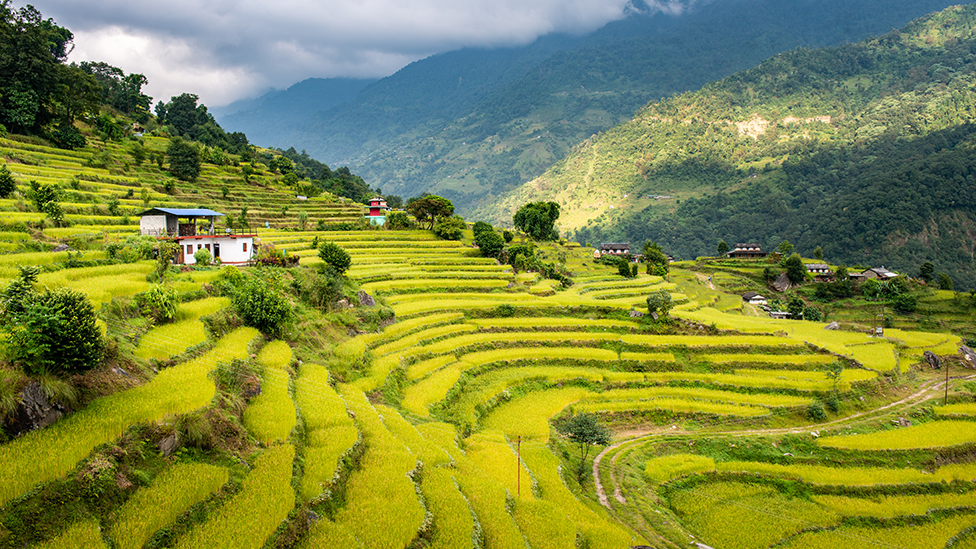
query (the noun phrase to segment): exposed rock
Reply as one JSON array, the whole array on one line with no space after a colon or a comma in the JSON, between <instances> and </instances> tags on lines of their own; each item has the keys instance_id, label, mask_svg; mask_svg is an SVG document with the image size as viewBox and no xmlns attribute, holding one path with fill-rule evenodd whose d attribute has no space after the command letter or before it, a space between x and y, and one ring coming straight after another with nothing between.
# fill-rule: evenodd
<instances>
[{"instance_id":1,"label":"exposed rock","mask_svg":"<svg viewBox=\"0 0 976 549\"><path fill-rule=\"evenodd\" d=\"M346 298L342 298L344 299L340 299L337 303L337 307L340 309L345 309L350 307L350 303L348 299Z\"/></svg>"},{"instance_id":2,"label":"exposed rock","mask_svg":"<svg viewBox=\"0 0 976 549\"><path fill-rule=\"evenodd\" d=\"M629 312L629 316L633 318L640 318L644 316L644 313L640 311L634 310L630 310Z\"/></svg>"},{"instance_id":3,"label":"exposed rock","mask_svg":"<svg viewBox=\"0 0 976 549\"><path fill-rule=\"evenodd\" d=\"M175 432L174 433L162 439L158 444L160 451L165 458L173 454L180 446L179 438Z\"/></svg>"},{"instance_id":4,"label":"exposed rock","mask_svg":"<svg viewBox=\"0 0 976 549\"><path fill-rule=\"evenodd\" d=\"M931 351L926 350L923 355L925 361L934 369L941 369L941 361L939 357Z\"/></svg>"},{"instance_id":5,"label":"exposed rock","mask_svg":"<svg viewBox=\"0 0 976 549\"><path fill-rule=\"evenodd\" d=\"M358 293L358 298L361 306L370 307L374 307L376 304L374 298L361 289Z\"/></svg>"},{"instance_id":6,"label":"exposed rock","mask_svg":"<svg viewBox=\"0 0 976 549\"><path fill-rule=\"evenodd\" d=\"M7 429L9 433L16 436L27 432L46 427L58 421L64 414L66 410L60 404L50 402L40 384L36 382L32 382L24 388L20 395L20 400L14 420Z\"/></svg>"},{"instance_id":7,"label":"exposed rock","mask_svg":"<svg viewBox=\"0 0 976 549\"><path fill-rule=\"evenodd\" d=\"M909 427L913 424L912 423L911 421L903 417L898 417L897 421L900 427Z\"/></svg>"},{"instance_id":8,"label":"exposed rock","mask_svg":"<svg viewBox=\"0 0 976 549\"><path fill-rule=\"evenodd\" d=\"M785 292L790 289L794 287L794 285L789 279L785 272L780 274L772 284L775 289L780 292Z\"/></svg>"},{"instance_id":9,"label":"exposed rock","mask_svg":"<svg viewBox=\"0 0 976 549\"><path fill-rule=\"evenodd\" d=\"M824 329L829 330L840 330L840 326L835 320L824 327Z\"/></svg>"},{"instance_id":10,"label":"exposed rock","mask_svg":"<svg viewBox=\"0 0 976 549\"><path fill-rule=\"evenodd\" d=\"M964 359L969 363L967 366L970 368L976 368L976 353L968 346L963 345L959 347L960 354L961 353ZM962 364L966 365L965 362Z\"/></svg>"},{"instance_id":11,"label":"exposed rock","mask_svg":"<svg viewBox=\"0 0 976 549\"><path fill-rule=\"evenodd\" d=\"M75 250L71 247L65 244L60 244L51 251L56 253L61 252L74 252Z\"/></svg>"}]
</instances>

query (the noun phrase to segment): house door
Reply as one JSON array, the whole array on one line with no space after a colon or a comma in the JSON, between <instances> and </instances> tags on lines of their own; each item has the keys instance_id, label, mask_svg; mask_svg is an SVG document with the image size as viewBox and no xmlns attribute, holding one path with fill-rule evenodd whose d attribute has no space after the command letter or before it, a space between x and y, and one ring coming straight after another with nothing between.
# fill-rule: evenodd
<instances>
[{"instance_id":1,"label":"house door","mask_svg":"<svg viewBox=\"0 0 976 549\"><path fill-rule=\"evenodd\" d=\"M182 245L178 245L178 264L183 264L184 262L184 249Z\"/></svg>"},{"instance_id":2,"label":"house door","mask_svg":"<svg viewBox=\"0 0 976 549\"><path fill-rule=\"evenodd\" d=\"M219 243L215 242L213 245L213 255L214 259L216 259L220 258L220 248Z\"/></svg>"}]
</instances>

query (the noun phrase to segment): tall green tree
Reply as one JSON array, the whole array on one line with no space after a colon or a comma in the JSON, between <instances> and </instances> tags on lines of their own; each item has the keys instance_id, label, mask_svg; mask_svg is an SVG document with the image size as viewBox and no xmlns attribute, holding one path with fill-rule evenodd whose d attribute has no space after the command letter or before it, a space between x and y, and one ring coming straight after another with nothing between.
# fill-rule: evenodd
<instances>
[{"instance_id":1,"label":"tall green tree","mask_svg":"<svg viewBox=\"0 0 976 549\"><path fill-rule=\"evenodd\" d=\"M555 223L560 214L560 207L558 203L541 201L525 204L518 210L513 218L514 227L524 232L536 241L545 241L558 240L559 234L555 227Z\"/></svg>"},{"instance_id":2,"label":"tall green tree","mask_svg":"<svg viewBox=\"0 0 976 549\"><path fill-rule=\"evenodd\" d=\"M785 268L788 279L794 284L799 284L806 280L806 268L802 261L801 257L797 253L793 253L785 260L783 265Z\"/></svg>"},{"instance_id":3,"label":"tall green tree","mask_svg":"<svg viewBox=\"0 0 976 549\"><path fill-rule=\"evenodd\" d=\"M62 127L70 126L74 118L98 106L97 83L77 68L64 64L72 48L73 34L67 29L58 25L51 19L44 19L40 12L31 5L18 9L12 8L10 0L0 0L0 123L15 133L42 135L50 124L57 122Z\"/></svg>"},{"instance_id":4,"label":"tall green tree","mask_svg":"<svg viewBox=\"0 0 976 549\"><path fill-rule=\"evenodd\" d=\"M16 189L16 182L5 163L4 165L0 166L0 198L6 198L12 194Z\"/></svg>"},{"instance_id":5,"label":"tall green tree","mask_svg":"<svg viewBox=\"0 0 976 549\"><path fill-rule=\"evenodd\" d=\"M170 141L166 154L169 163L170 171L178 178L185 181L195 181L199 174L201 163L201 156L199 148L195 144L185 141L179 137L173 137Z\"/></svg>"},{"instance_id":6,"label":"tall green tree","mask_svg":"<svg viewBox=\"0 0 976 549\"><path fill-rule=\"evenodd\" d=\"M454 205L448 199L435 195L426 195L413 200L408 203L407 211L416 218L421 225L426 224L428 229L433 229L435 223L441 219L453 216L454 212Z\"/></svg>"},{"instance_id":7,"label":"tall green tree","mask_svg":"<svg viewBox=\"0 0 976 549\"><path fill-rule=\"evenodd\" d=\"M575 415L560 426L559 430L579 447L580 453L580 464L578 470L578 478L581 482L586 470L586 460L591 447L598 445L604 446L610 443L610 432L599 420L596 414L589 412Z\"/></svg>"}]
</instances>

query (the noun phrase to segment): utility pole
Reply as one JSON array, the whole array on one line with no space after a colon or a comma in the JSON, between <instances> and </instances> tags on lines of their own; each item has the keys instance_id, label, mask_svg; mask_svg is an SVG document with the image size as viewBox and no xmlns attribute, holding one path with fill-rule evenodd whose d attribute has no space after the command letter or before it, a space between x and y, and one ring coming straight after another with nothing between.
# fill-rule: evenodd
<instances>
[{"instance_id":1,"label":"utility pole","mask_svg":"<svg viewBox=\"0 0 976 549\"><path fill-rule=\"evenodd\" d=\"M519 434L517 441L517 462L516 467L517 465L517 495L520 499L520 475L521 469L520 465L521 463L520 450L521 441L521 437Z\"/></svg>"},{"instance_id":2,"label":"utility pole","mask_svg":"<svg viewBox=\"0 0 976 549\"><path fill-rule=\"evenodd\" d=\"M946 377L945 382L945 392L944 397L943 406L948 405L947 399L948 395L949 375L949 362L944 360L943 365L944 363Z\"/></svg>"}]
</instances>

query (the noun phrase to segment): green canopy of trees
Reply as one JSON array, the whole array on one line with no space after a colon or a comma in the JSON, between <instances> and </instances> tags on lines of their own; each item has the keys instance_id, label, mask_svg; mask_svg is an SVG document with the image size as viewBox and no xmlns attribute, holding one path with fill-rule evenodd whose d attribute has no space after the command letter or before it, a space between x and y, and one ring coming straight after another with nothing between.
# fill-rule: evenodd
<instances>
[{"instance_id":1,"label":"green canopy of trees","mask_svg":"<svg viewBox=\"0 0 976 549\"><path fill-rule=\"evenodd\" d=\"M9 0L1 0L0 5L0 123L14 133L49 136L60 128L70 128L75 119L90 113L97 113L100 100L100 87L95 79L76 66L66 64L67 57L72 48L73 34L67 29L58 25L51 19L44 19L39 11L31 5L15 10Z\"/></svg>"},{"instance_id":2,"label":"green canopy of trees","mask_svg":"<svg viewBox=\"0 0 976 549\"><path fill-rule=\"evenodd\" d=\"M425 195L420 197L408 200L407 211L416 218L421 225L426 224L428 229L433 229L436 222L443 218L448 218L454 215L454 207L450 200L436 195Z\"/></svg>"},{"instance_id":3,"label":"green canopy of trees","mask_svg":"<svg viewBox=\"0 0 976 549\"><path fill-rule=\"evenodd\" d=\"M560 207L558 203L541 201L524 204L516 213L513 218L514 227L524 232L536 241L545 241L558 240L559 234L555 227L555 223L560 214Z\"/></svg>"}]
</instances>

